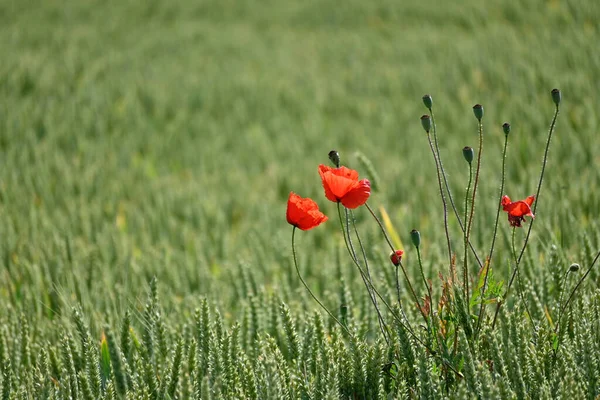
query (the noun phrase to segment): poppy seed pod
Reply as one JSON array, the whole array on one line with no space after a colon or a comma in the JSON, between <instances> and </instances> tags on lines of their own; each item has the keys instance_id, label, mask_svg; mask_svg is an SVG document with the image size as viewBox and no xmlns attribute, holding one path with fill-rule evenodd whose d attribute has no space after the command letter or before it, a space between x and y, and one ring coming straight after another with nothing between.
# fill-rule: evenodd
<instances>
[{"instance_id":1,"label":"poppy seed pod","mask_svg":"<svg viewBox=\"0 0 600 400\"><path fill-rule=\"evenodd\" d=\"M411 239L415 247L419 248L421 241L420 233L418 230L414 229L410 232Z\"/></svg>"},{"instance_id":2,"label":"poppy seed pod","mask_svg":"<svg viewBox=\"0 0 600 400\"><path fill-rule=\"evenodd\" d=\"M556 88L551 91L553 101L557 106L560 104L561 100L561 93L559 89Z\"/></svg>"},{"instance_id":3,"label":"poppy seed pod","mask_svg":"<svg viewBox=\"0 0 600 400\"><path fill-rule=\"evenodd\" d=\"M580 266L579 264L575 263L574 263L570 265L569 271L572 272L577 272L579 270Z\"/></svg>"},{"instance_id":4,"label":"poppy seed pod","mask_svg":"<svg viewBox=\"0 0 600 400\"><path fill-rule=\"evenodd\" d=\"M477 118L480 122L482 118L484 113L483 107L481 104L477 104L473 106L473 111L476 118Z\"/></svg>"},{"instance_id":5,"label":"poppy seed pod","mask_svg":"<svg viewBox=\"0 0 600 400\"><path fill-rule=\"evenodd\" d=\"M431 119L429 115L422 115L420 119L421 119L421 123L424 129L427 133L429 133L431 129Z\"/></svg>"},{"instance_id":6,"label":"poppy seed pod","mask_svg":"<svg viewBox=\"0 0 600 400\"><path fill-rule=\"evenodd\" d=\"M328 154L328 156L331 162L337 167L341 166L340 165L340 158L339 153L335 150L331 150Z\"/></svg>"},{"instance_id":7,"label":"poppy seed pod","mask_svg":"<svg viewBox=\"0 0 600 400\"><path fill-rule=\"evenodd\" d=\"M431 95L427 94L425 94L422 98L424 104L427 109L431 109L432 107L432 99Z\"/></svg>"},{"instance_id":8,"label":"poppy seed pod","mask_svg":"<svg viewBox=\"0 0 600 400\"><path fill-rule=\"evenodd\" d=\"M474 151L471 147L467 146L462 149L463 155L465 159L470 165L473 160L474 158Z\"/></svg>"},{"instance_id":9,"label":"poppy seed pod","mask_svg":"<svg viewBox=\"0 0 600 400\"><path fill-rule=\"evenodd\" d=\"M505 122L502 126L504 134L507 135L509 134L511 129L511 125L507 122Z\"/></svg>"}]
</instances>

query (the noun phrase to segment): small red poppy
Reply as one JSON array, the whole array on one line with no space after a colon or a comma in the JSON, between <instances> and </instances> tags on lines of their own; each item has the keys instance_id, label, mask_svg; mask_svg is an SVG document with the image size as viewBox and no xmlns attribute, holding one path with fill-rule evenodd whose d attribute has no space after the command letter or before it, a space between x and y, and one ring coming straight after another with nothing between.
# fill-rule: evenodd
<instances>
[{"instance_id":1,"label":"small red poppy","mask_svg":"<svg viewBox=\"0 0 600 400\"><path fill-rule=\"evenodd\" d=\"M323 165L319 165L319 172L327 199L334 202L341 202L346 208L354 209L366 203L370 195L371 191L370 181L366 179L358 180L358 172L343 166L338 168L333 168Z\"/></svg>"},{"instance_id":2,"label":"small red poppy","mask_svg":"<svg viewBox=\"0 0 600 400\"><path fill-rule=\"evenodd\" d=\"M393 265L395 266L399 266L403 255L404 254L403 250L396 250L390 254L390 259Z\"/></svg>"},{"instance_id":3,"label":"small red poppy","mask_svg":"<svg viewBox=\"0 0 600 400\"><path fill-rule=\"evenodd\" d=\"M318 205L311 198L303 198L295 193L294 192L290 192L288 199L286 215L287 221L290 224L302 230L309 230L316 227L328 219L329 218L319 211Z\"/></svg>"},{"instance_id":4,"label":"small red poppy","mask_svg":"<svg viewBox=\"0 0 600 400\"><path fill-rule=\"evenodd\" d=\"M504 211L508 212L508 220L511 226L516 227L522 227L522 222L525 221L525 216L530 216L534 219L534 215L531 209L531 207L536 197L532 195L523 200L512 202L510 198L506 195L502 197L501 203Z\"/></svg>"}]
</instances>

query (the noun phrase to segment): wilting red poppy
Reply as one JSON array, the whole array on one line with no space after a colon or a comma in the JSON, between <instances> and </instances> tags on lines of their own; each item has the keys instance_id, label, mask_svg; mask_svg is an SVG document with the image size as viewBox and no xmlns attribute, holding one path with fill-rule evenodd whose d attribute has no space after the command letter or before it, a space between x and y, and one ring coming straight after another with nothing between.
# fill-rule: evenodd
<instances>
[{"instance_id":1,"label":"wilting red poppy","mask_svg":"<svg viewBox=\"0 0 600 400\"><path fill-rule=\"evenodd\" d=\"M343 166L338 168L334 168L323 165L319 165L319 172L327 199L334 202L341 202L346 208L354 209L366 203L370 195L371 191L370 181L366 179L358 181L358 172Z\"/></svg>"},{"instance_id":2,"label":"wilting red poppy","mask_svg":"<svg viewBox=\"0 0 600 400\"><path fill-rule=\"evenodd\" d=\"M318 206L311 198L303 198L295 193L294 192L290 192L288 199L286 215L287 221L290 224L302 230L309 230L316 227L328 219L329 218L319 211Z\"/></svg>"},{"instance_id":3,"label":"wilting red poppy","mask_svg":"<svg viewBox=\"0 0 600 400\"><path fill-rule=\"evenodd\" d=\"M531 207L536 197L532 195L523 200L512 202L509 197L505 195L502 198L501 202L504 211L508 212L508 220L511 226L516 227L522 227L522 222L525 221L524 216L530 216L534 219L534 215L531 209Z\"/></svg>"},{"instance_id":4,"label":"wilting red poppy","mask_svg":"<svg viewBox=\"0 0 600 400\"><path fill-rule=\"evenodd\" d=\"M395 266L399 266L403 255L404 254L403 250L396 250L390 254L390 259L393 265Z\"/></svg>"}]
</instances>

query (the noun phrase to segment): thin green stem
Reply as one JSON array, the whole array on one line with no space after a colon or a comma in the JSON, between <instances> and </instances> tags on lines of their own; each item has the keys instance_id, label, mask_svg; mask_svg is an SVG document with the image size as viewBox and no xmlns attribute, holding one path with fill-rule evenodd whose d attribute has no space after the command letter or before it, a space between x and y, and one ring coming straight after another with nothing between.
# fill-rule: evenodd
<instances>
[{"instance_id":1,"label":"thin green stem","mask_svg":"<svg viewBox=\"0 0 600 400\"><path fill-rule=\"evenodd\" d=\"M533 214L535 214L539 200L544 175L552 136L555 129L557 118L559 114L559 106L556 104L555 112L550 127L545 149L540 176L535 199L532 210ZM509 281L504 298L506 298L514 280L519 268L521 260L527 246L535 219L532 219L529 225L528 231L526 236L514 270ZM495 313L492 325L492 330L495 326L496 320L501 307L504 300L498 302Z\"/></svg>"},{"instance_id":2,"label":"thin green stem","mask_svg":"<svg viewBox=\"0 0 600 400\"><path fill-rule=\"evenodd\" d=\"M421 255L419 247L416 247L418 259L419 269L425 286L428 293L430 303L430 307L431 309L432 296L430 286L425 276L423 268Z\"/></svg>"},{"instance_id":3,"label":"thin green stem","mask_svg":"<svg viewBox=\"0 0 600 400\"><path fill-rule=\"evenodd\" d=\"M324 306L322 302L315 296L307 284L302 277L299 269L295 247L295 235L296 227L294 227L292 233L292 250L294 263L297 274L300 280L306 289L315 301L328 313L331 318L347 332L350 337L353 336L346 326L339 321L328 308Z\"/></svg>"},{"instance_id":4,"label":"thin green stem","mask_svg":"<svg viewBox=\"0 0 600 400\"><path fill-rule=\"evenodd\" d=\"M448 217L447 206L443 188L439 163L429 132L427 132L427 137L430 148L435 162L438 182L439 190L443 206L444 224L447 246L448 253L449 271L449 275L452 276L453 274L452 250L448 224Z\"/></svg>"},{"instance_id":5,"label":"thin green stem","mask_svg":"<svg viewBox=\"0 0 600 400\"><path fill-rule=\"evenodd\" d=\"M517 293L525 307L525 309L530 321L532 321L531 314L529 310L528 304L523 293L521 280L519 271L517 273ZM517 259L515 241L515 237L516 227L513 227L511 242L513 259L516 266Z\"/></svg>"},{"instance_id":6,"label":"thin green stem","mask_svg":"<svg viewBox=\"0 0 600 400\"><path fill-rule=\"evenodd\" d=\"M464 231L463 237L464 243L464 255L463 262L464 260L463 271L463 281L465 298L467 299L468 293L468 249L467 245L468 241L467 231ZM469 179L467 189L465 195L464 211L465 225L467 225L468 211L468 206L469 194L473 178L473 171L472 164L473 163L469 162Z\"/></svg>"},{"instance_id":7,"label":"thin green stem","mask_svg":"<svg viewBox=\"0 0 600 400\"><path fill-rule=\"evenodd\" d=\"M573 298L575 294L578 289L582 284L591 271L594 266L600 257L600 251L599 251L588 269L571 292L567 300L561 310L555 328L555 333L558 331L561 319L569 304Z\"/></svg>"},{"instance_id":8,"label":"thin green stem","mask_svg":"<svg viewBox=\"0 0 600 400\"><path fill-rule=\"evenodd\" d=\"M419 267L420 272L428 294L429 300L429 313L430 317L427 323L428 327L428 330L433 337L438 347L439 347L435 325L434 318L433 304L433 300L430 286L425 276L422 261L422 259L419 247L416 247Z\"/></svg>"},{"instance_id":9,"label":"thin green stem","mask_svg":"<svg viewBox=\"0 0 600 400\"><path fill-rule=\"evenodd\" d=\"M479 180L480 171L481 167L481 161L483 146L483 125L480 119L478 123L479 131L479 144L477 160L477 164L473 189L472 197L470 214L468 223L467 228L467 241L469 240L472 226L475 208L476 202L476 196ZM466 300L468 305L469 299L469 291L468 280L466 283Z\"/></svg>"},{"instance_id":10,"label":"thin green stem","mask_svg":"<svg viewBox=\"0 0 600 400\"><path fill-rule=\"evenodd\" d=\"M389 237L382 223L371 208L368 203L365 203L365 206L375 220L379 226L384 236L384 237L392 252L396 250Z\"/></svg>"},{"instance_id":11,"label":"thin green stem","mask_svg":"<svg viewBox=\"0 0 600 400\"><path fill-rule=\"evenodd\" d=\"M452 208L454 212L456 218L463 233L464 234L466 227L466 222L464 225L461 219L453 198L452 193L449 186L447 177L442 162L437 136L437 132L434 115L432 109L428 108L431 118L433 129L433 135L436 152L435 151L434 157L437 157L439 163L441 174L450 202ZM468 244L479 265L480 268L483 268L483 264L476 251L472 244L469 242Z\"/></svg>"},{"instance_id":12,"label":"thin green stem","mask_svg":"<svg viewBox=\"0 0 600 400\"><path fill-rule=\"evenodd\" d=\"M422 340L417 337L410 325L405 324L402 320L393 310L389 304L381 295L376 289L366 278L366 274L363 270L358 261L355 254L353 255L351 248L346 240L347 249L350 255L353 262L359 271L359 272L363 278L363 282L370 285L370 289L375 293L390 312L407 330L411 335L416 340L426 348L430 350L428 346L426 346ZM338 203L338 214L343 235L345 236L341 210ZM416 296L413 290L412 292L416 299L419 310L421 309ZM406 272L401 262L400 264L406 277ZM411 289L412 290L412 286L409 286Z\"/></svg>"},{"instance_id":13,"label":"thin green stem","mask_svg":"<svg viewBox=\"0 0 600 400\"><path fill-rule=\"evenodd\" d=\"M369 203L365 203L366 207L375 220L379 226L392 252L396 250L395 249L382 223L368 204ZM415 291L404 267L401 262L400 265L408 287L415 300L420 311L421 309L420 303Z\"/></svg>"},{"instance_id":14,"label":"thin green stem","mask_svg":"<svg viewBox=\"0 0 600 400\"><path fill-rule=\"evenodd\" d=\"M497 211L491 245L489 255L487 259L487 265L485 270L484 281L480 296L481 301L475 335L478 335L481 325L481 320L483 319L484 307L485 304L484 299L487 288L488 280L497 234L497 230L499 222L499 218L502 205L501 203L504 190L507 152L508 134L505 134L505 138L503 150L502 160L501 183Z\"/></svg>"},{"instance_id":15,"label":"thin green stem","mask_svg":"<svg viewBox=\"0 0 600 400\"><path fill-rule=\"evenodd\" d=\"M353 213L348 211L348 209L345 209L347 225L347 234L350 239L350 233L348 221L348 215L350 214L352 225L358 242L360 247L367 275L367 278L371 287L373 286L367 255L363 245L357 228L355 223L355 219ZM387 327L378 305L376 296L369 290L369 286L365 281L365 285L368 291L378 316L378 320L380 327L382 333L387 344L389 344L389 339L387 335ZM349 242L355 255L356 255L351 240Z\"/></svg>"}]
</instances>

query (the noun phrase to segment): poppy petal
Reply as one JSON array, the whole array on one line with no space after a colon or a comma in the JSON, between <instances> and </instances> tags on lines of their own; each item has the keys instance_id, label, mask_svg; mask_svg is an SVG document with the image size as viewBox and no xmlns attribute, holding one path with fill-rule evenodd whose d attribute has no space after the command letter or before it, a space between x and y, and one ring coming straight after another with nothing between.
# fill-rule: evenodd
<instances>
[{"instance_id":1,"label":"poppy petal","mask_svg":"<svg viewBox=\"0 0 600 400\"><path fill-rule=\"evenodd\" d=\"M347 208L354 209L366 203L371 193L371 185L369 180L364 179L356 183L349 192L344 196L341 199L342 204Z\"/></svg>"},{"instance_id":2,"label":"poppy petal","mask_svg":"<svg viewBox=\"0 0 600 400\"><path fill-rule=\"evenodd\" d=\"M511 198L505 195L506 196L503 196L501 200L501 204L503 207L504 211L508 211L504 208L507 206L511 203Z\"/></svg>"},{"instance_id":3,"label":"poppy petal","mask_svg":"<svg viewBox=\"0 0 600 400\"><path fill-rule=\"evenodd\" d=\"M286 218L288 223L302 230L308 230L316 227L329 219L324 214L319 211L318 206L311 198L303 198L295 193L294 192L290 192L287 205Z\"/></svg>"},{"instance_id":4,"label":"poppy petal","mask_svg":"<svg viewBox=\"0 0 600 400\"><path fill-rule=\"evenodd\" d=\"M535 196L533 195L529 196L523 201L526 203L530 206L532 205L535 200Z\"/></svg>"},{"instance_id":5,"label":"poppy petal","mask_svg":"<svg viewBox=\"0 0 600 400\"><path fill-rule=\"evenodd\" d=\"M354 181L358 181L358 176L359 178L358 172L355 170L350 169L344 166L340 166L342 167L332 169L332 173L340 177L343 177Z\"/></svg>"},{"instance_id":6,"label":"poppy petal","mask_svg":"<svg viewBox=\"0 0 600 400\"><path fill-rule=\"evenodd\" d=\"M512 216L517 217L529 216L533 216L530 206L524 201L519 201L508 204L510 205L505 206L505 210Z\"/></svg>"},{"instance_id":7,"label":"poppy petal","mask_svg":"<svg viewBox=\"0 0 600 400\"><path fill-rule=\"evenodd\" d=\"M320 164L319 171L327 199L334 202L338 202L353 188L356 183L356 181L347 176L354 176L354 174L344 171L336 171L340 169L334 169ZM346 167L342 167L349 171Z\"/></svg>"}]
</instances>

